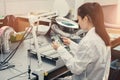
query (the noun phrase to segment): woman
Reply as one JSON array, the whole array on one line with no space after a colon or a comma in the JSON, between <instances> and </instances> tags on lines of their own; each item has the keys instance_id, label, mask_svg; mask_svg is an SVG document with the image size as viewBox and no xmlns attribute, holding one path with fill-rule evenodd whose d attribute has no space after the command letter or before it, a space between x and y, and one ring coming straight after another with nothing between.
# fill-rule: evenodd
<instances>
[{"instance_id":1,"label":"woman","mask_svg":"<svg viewBox=\"0 0 120 80\"><path fill-rule=\"evenodd\" d=\"M56 49L60 56L63 60L68 69L73 73L72 80L108 80L109 71L111 58L110 47L110 39L105 29L104 23L103 12L101 6L97 3L86 3L84 4L78 8L78 24L79 24L81 29L86 30L88 31L85 37L81 40L79 44L75 44L74 42L67 38L63 37L64 44L69 45L69 46L71 50L72 54L69 53L69 52L56 42L53 42L53 48Z\"/></svg>"}]
</instances>

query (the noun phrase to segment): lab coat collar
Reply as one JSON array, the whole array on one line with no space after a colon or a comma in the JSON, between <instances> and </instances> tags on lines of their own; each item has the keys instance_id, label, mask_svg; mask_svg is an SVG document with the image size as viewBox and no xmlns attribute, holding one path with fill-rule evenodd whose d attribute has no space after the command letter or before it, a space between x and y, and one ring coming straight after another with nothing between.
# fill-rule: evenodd
<instances>
[{"instance_id":1,"label":"lab coat collar","mask_svg":"<svg viewBox=\"0 0 120 80\"><path fill-rule=\"evenodd\" d=\"M87 32L86 36L87 35L91 33L95 33L95 27L93 27Z\"/></svg>"},{"instance_id":2,"label":"lab coat collar","mask_svg":"<svg viewBox=\"0 0 120 80\"><path fill-rule=\"evenodd\" d=\"M90 37L93 36L98 36L98 40L103 41L101 43L105 45L105 43L101 37L96 33L95 28L96 27L92 27L87 33L86 35L87 37L90 36Z\"/></svg>"}]
</instances>

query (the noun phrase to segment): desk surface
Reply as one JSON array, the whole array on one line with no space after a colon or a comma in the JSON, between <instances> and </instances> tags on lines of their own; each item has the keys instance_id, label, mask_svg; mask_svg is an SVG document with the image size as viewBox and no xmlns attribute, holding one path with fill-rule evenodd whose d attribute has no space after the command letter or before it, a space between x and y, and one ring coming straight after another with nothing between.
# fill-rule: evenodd
<instances>
[{"instance_id":1,"label":"desk surface","mask_svg":"<svg viewBox=\"0 0 120 80\"><path fill-rule=\"evenodd\" d=\"M14 80L28 80L28 76L27 73L29 61L30 58L28 58L27 51L28 49L32 48L31 44L32 40L30 39L28 39L24 41L19 48L16 53L10 61L9 60L10 63L15 65L15 67L13 68L8 69L1 71L0 72L0 80L9 80L7 79ZM55 66L44 62L43 65L43 67L44 71L48 72L53 71L59 68ZM38 65L36 60L31 58L31 67L32 71L33 71L38 68L37 65ZM26 74L21 75L15 78L11 79L10 78L22 73L24 73L25 71ZM41 36L41 40L40 38L39 41L45 41L46 44L47 40ZM12 49L16 46L13 45L15 45L19 43L15 43L11 45L11 46L15 46L14 47L12 47ZM2 54L2 58L0 54L0 60L5 56L3 55ZM62 69L64 70L65 69L66 71L66 68ZM111 29L107 30L110 31L110 30ZM42 42L40 43L45 43L43 42ZM4 55L9 55L7 54L6 54ZM115 32L116 34L116 31ZM119 34L119 31L118 32Z\"/></svg>"},{"instance_id":2,"label":"desk surface","mask_svg":"<svg viewBox=\"0 0 120 80\"><path fill-rule=\"evenodd\" d=\"M0 80L9 80L7 79L14 80L28 80L28 76L27 73L19 76L15 78L11 79L10 78L22 73L27 72L28 68L28 66L30 63L30 58L28 58L27 51L28 49L32 48L31 44L32 40L30 39L28 39L24 41L19 48L16 53L13 57L9 62L15 65L15 67L13 68L8 69L1 71L0 72ZM57 66L53 65L43 62L43 65L42 66L44 71L46 72L50 72L55 70L59 68L60 67L55 67ZM38 68L37 65L38 65L36 60L32 58L31 59L31 70L33 71ZM13 49L16 45L17 44L19 43L15 43L11 45L13 47L10 49ZM47 41L45 38L42 38L44 42ZM40 38L39 41L41 41Z\"/></svg>"},{"instance_id":3,"label":"desk surface","mask_svg":"<svg viewBox=\"0 0 120 80\"><path fill-rule=\"evenodd\" d=\"M120 29L110 28L106 28L107 31L111 39L111 43L112 47L113 48L119 45L120 45Z\"/></svg>"},{"instance_id":4,"label":"desk surface","mask_svg":"<svg viewBox=\"0 0 120 80\"><path fill-rule=\"evenodd\" d=\"M109 33L120 34L120 28L106 28L107 32Z\"/></svg>"}]
</instances>

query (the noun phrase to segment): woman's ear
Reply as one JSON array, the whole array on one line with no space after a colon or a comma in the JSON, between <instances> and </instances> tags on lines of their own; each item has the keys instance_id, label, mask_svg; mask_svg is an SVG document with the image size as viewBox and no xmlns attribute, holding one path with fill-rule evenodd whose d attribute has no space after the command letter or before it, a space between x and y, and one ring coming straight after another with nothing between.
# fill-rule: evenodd
<instances>
[{"instance_id":1,"label":"woman's ear","mask_svg":"<svg viewBox=\"0 0 120 80\"><path fill-rule=\"evenodd\" d=\"M88 17L86 16L82 19L86 22L88 21Z\"/></svg>"}]
</instances>

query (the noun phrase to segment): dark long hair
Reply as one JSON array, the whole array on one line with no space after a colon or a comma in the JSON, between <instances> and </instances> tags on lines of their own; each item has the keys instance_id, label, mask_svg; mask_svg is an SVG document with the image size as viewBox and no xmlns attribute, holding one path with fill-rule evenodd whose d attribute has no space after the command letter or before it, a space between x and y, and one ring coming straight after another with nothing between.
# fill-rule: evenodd
<instances>
[{"instance_id":1,"label":"dark long hair","mask_svg":"<svg viewBox=\"0 0 120 80\"><path fill-rule=\"evenodd\" d=\"M82 5L78 8L78 16L81 16L83 19L85 16L89 16L91 20L91 21L93 24L93 25L95 28L96 33L102 38L106 45L107 46L111 45L110 44L110 39L106 31L104 23L104 17L103 13L102 8L98 3L86 3Z\"/></svg>"}]
</instances>

